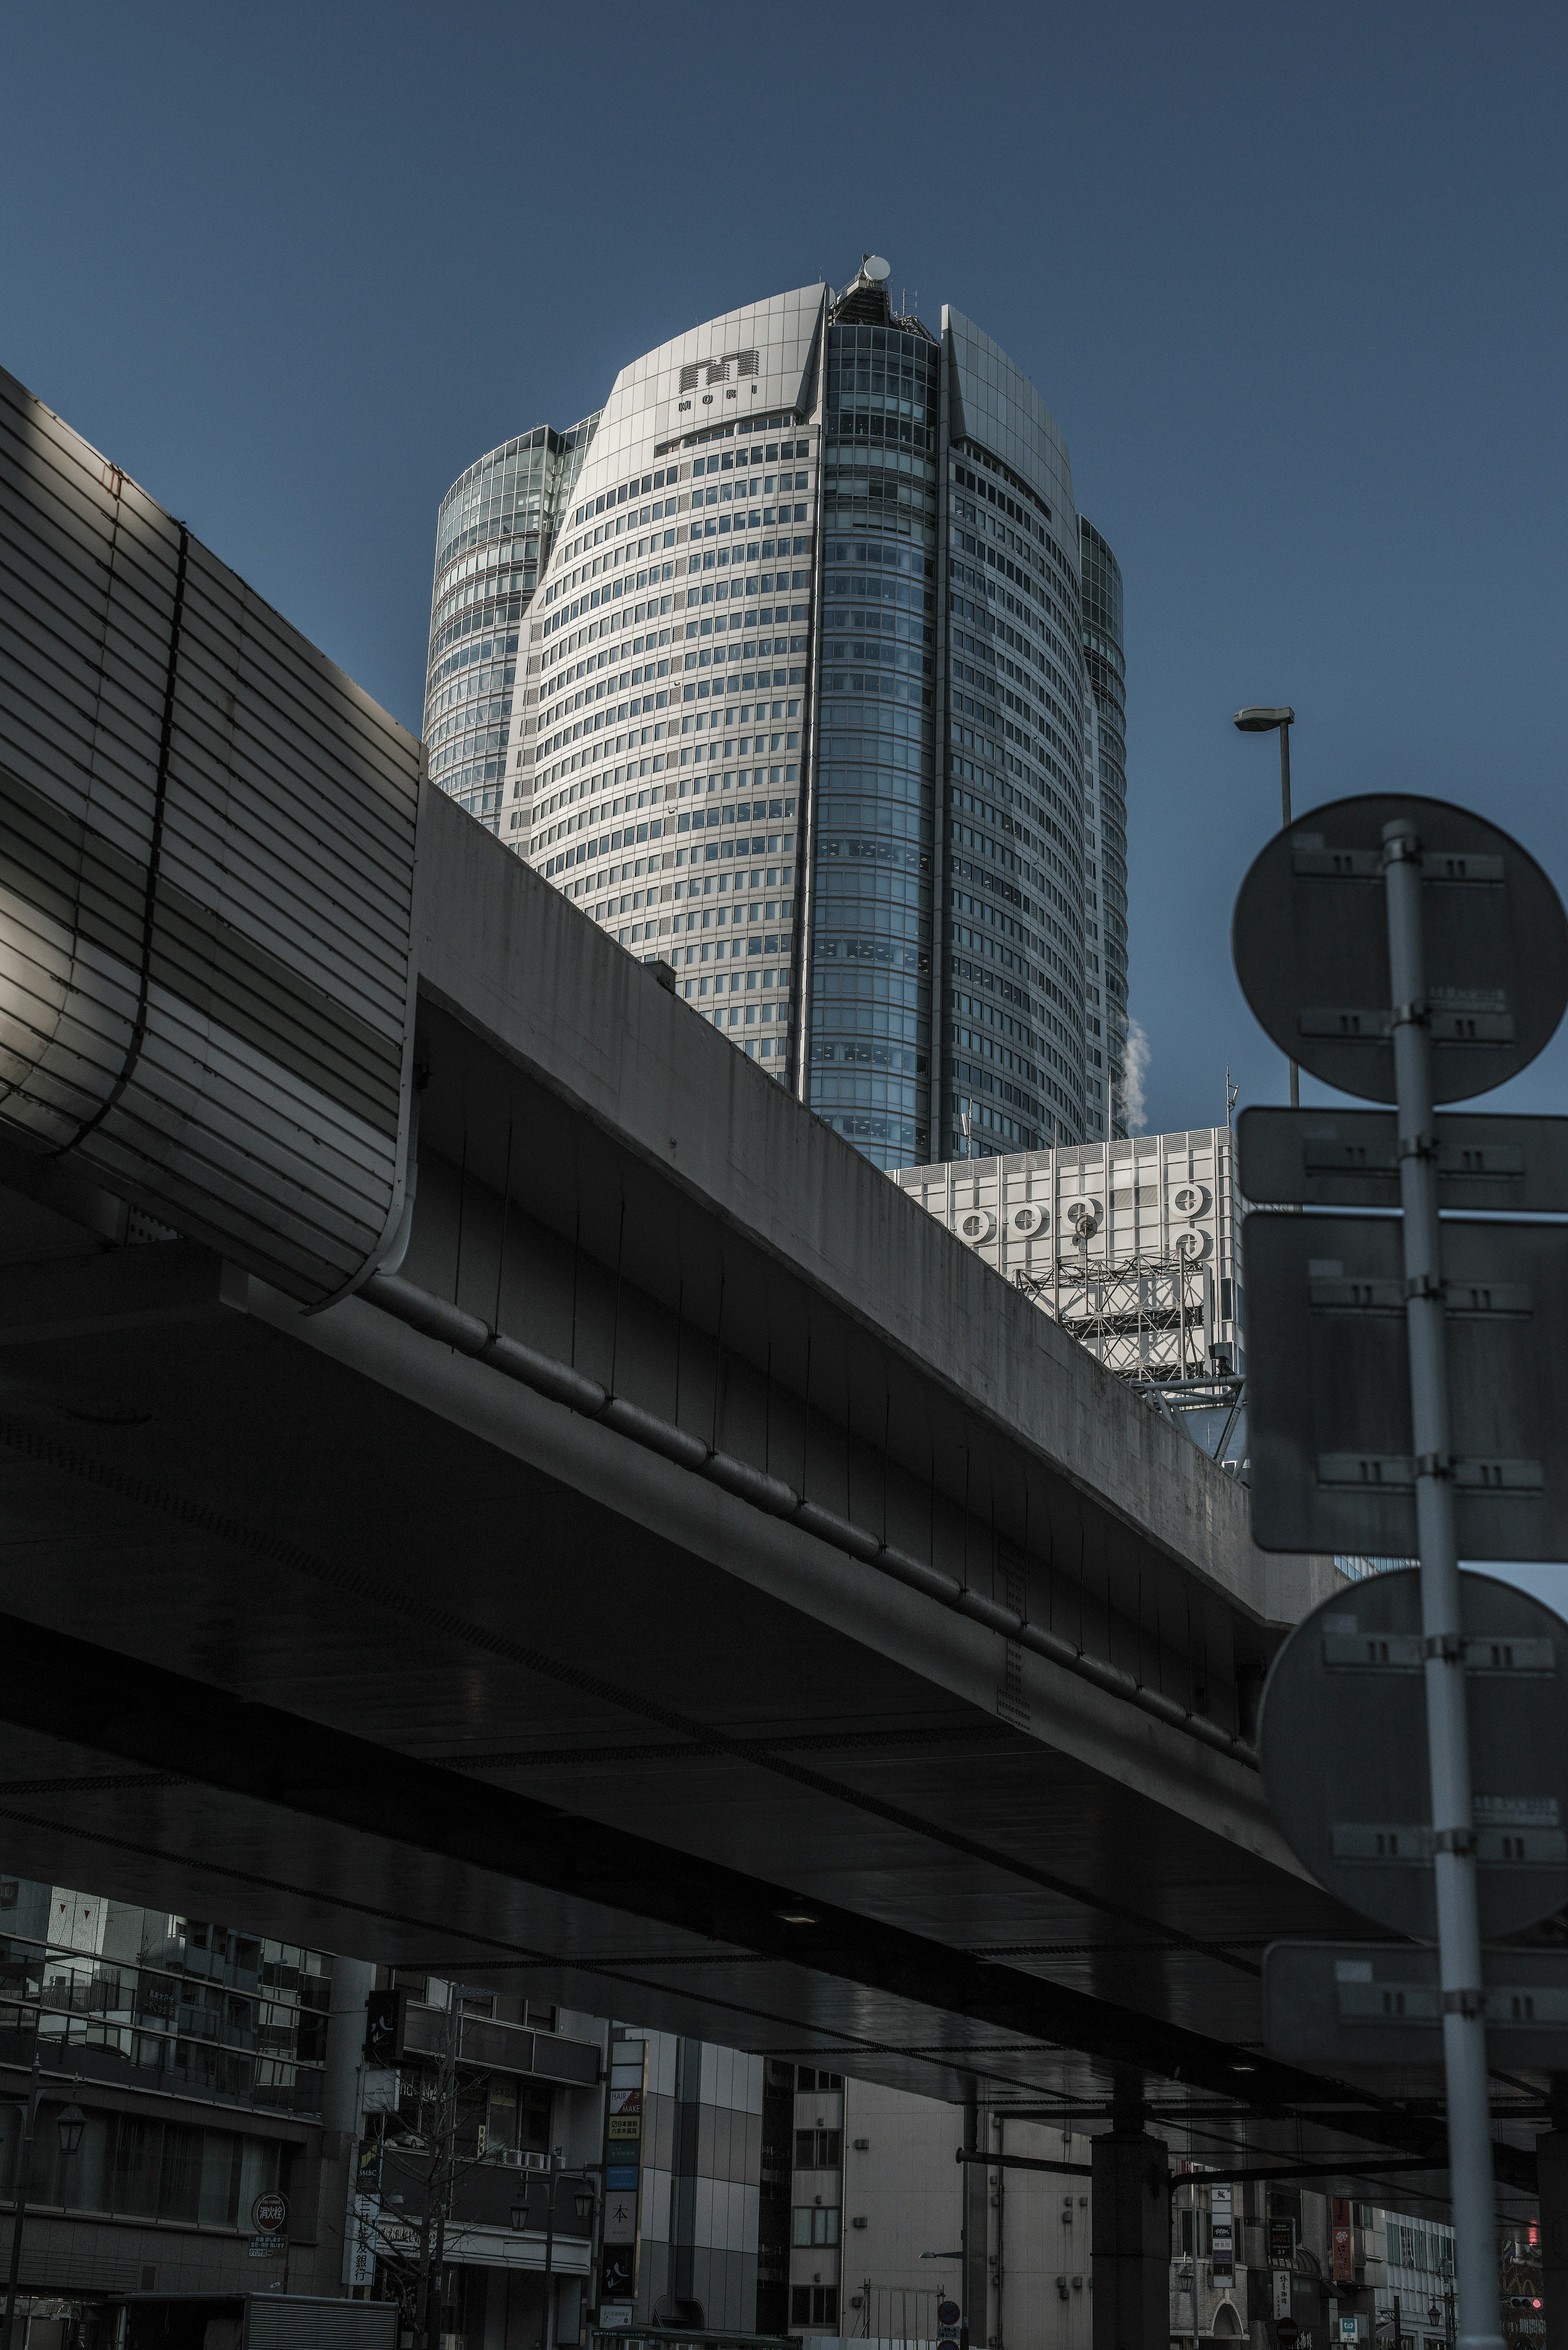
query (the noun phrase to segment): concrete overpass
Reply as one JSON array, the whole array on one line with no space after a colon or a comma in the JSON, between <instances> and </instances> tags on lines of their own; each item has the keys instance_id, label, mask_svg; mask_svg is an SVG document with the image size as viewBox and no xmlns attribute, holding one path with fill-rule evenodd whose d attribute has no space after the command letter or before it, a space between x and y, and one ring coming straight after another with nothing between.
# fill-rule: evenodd
<instances>
[{"instance_id":1,"label":"concrete overpass","mask_svg":"<svg viewBox=\"0 0 1568 2350\"><path fill-rule=\"evenodd\" d=\"M924 2093L1093 2107L1150 2095L1212 2160L1244 2143L1355 2164L1441 2150L1431 2116L1272 2064L1259 2048L1258 1959L1275 1935L1359 1930L1295 1867L1265 1813L1249 1739L1260 1683L1282 1627L1329 1585L1327 1562L1268 1560L1250 1542L1244 1493L836 1137L452 805L419 784L420 749L143 496L11 385L5 702L0 707L5 1097L0 1103L1 1820L11 1865L192 1910L754 2048L796 2052Z\"/></svg>"}]
</instances>

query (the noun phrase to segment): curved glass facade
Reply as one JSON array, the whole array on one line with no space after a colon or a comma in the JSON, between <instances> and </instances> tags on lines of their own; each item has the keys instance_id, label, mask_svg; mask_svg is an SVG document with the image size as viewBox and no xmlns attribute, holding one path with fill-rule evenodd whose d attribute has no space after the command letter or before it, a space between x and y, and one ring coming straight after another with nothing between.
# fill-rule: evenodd
<instances>
[{"instance_id":1,"label":"curved glass facade","mask_svg":"<svg viewBox=\"0 0 1568 2350\"><path fill-rule=\"evenodd\" d=\"M1122 573L1111 548L1093 525L1079 517L1084 660L1094 704L1093 744L1086 765L1085 858L1087 962L1085 994L1088 1063L1099 1106L1098 1133L1105 1132L1107 1073L1114 1133L1126 1134L1119 1106L1127 1031L1127 971L1125 687Z\"/></svg>"},{"instance_id":2,"label":"curved glass facade","mask_svg":"<svg viewBox=\"0 0 1568 2350\"><path fill-rule=\"evenodd\" d=\"M937 604L937 497L940 347L917 321L879 323L855 321L872 304L853 287L828 328L823 455L822 629L805 983L809 994L808 1102L885 1168L929 1156Z\"/></svg>"},{"instance_id":3,"label":"curved glass facade","mask_svg":"<svg viewBox=\"0 0 1568 2350\"><path fill-rule=\"evenodd\" d=\"M947 569L945 819L945 1112L939 1141L944 1159L1037 1149L1093 1131L1084 1037L1086 956L1083 831L1086 694L1082 664L1077 525L1064 443L1033 387L994 342L951 312L944 320L952 355L947 405Z\"/></svg>"},{"instance_id":4,"label":"curved glass facade","mask_svg":"<svg viewBox=\"0 0 1568 2350\"><path fill-rule=\"evenodd\" d=\"M439 508L424 724L431 779L499 831L502 783L522 620L549 554L557 517L570 494L597 418L590 418L563 435L544 425L484 455L451 487Z\"/></svg>"}]
</instances>

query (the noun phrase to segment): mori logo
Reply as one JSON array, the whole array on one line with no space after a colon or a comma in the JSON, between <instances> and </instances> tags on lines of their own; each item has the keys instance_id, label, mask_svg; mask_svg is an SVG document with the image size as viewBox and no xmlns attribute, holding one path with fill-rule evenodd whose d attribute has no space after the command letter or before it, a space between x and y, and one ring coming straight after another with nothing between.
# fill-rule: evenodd
<instances>
[{"instance_id":1,"label":"mori logo","mask_svg":"<svg viewBox=\"0 0 1568 2350\"><path fill-rule=\"evenodd\" d=\"M731 369L737 379L757 375L759 353L754 349L746 349L723 357L716 357L706 361L687 363L680 368L679 389L682 394L695 390L701 380L710 386L726 383L732 380Z\"/></svg>"}]
</instances>

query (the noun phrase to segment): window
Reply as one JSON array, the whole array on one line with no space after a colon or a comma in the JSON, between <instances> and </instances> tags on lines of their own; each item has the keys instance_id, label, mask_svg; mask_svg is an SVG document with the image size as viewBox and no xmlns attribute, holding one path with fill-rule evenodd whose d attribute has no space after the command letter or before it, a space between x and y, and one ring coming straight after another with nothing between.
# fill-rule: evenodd
<instances>
[{"instance_id":1,"label":"window","mask_svg":"<svg viewBox=\"0 0 1568 2350\"><path fill-rule=\"evenodd\" d=\"M794 2285L791 2292L791 2324L836 2327L838 2314L838 2288L835 2286Z\"/></svg>"},{"instance_id":2,"label":"window","mask_svg":"<svg viewBox=\"0 0 1568 2350\"><path fill-rule=\"evenodd\" d=\"M843 2075L801 2064L796 2071L796 2087L799 2092L837 2093L843 2088ZM793 802L787 812L793 814Z\"/></svg>"},{"instance_id":3,"label":"window","mask_svg":"<svg viewBox=\"0 0 1568 2350\"><path fill-rule=\"evenodd\" d=\"M837 2207L812 2205L794 2207L794 2242L796 2247L836 2246L839 2241L840 2211Z\"/></svg>"},{"instance_id":4,"label":"window","mask_svg":"<svg viewBox=\"0 0 1568 2350\"><path fill-rule=\"evenodd\" d=\"M67 2158L59 2150L55 2122L59 2107L45 2105L35 2138L28 2191L39 2202L71 2209L223 2227L245 2227L254 2195L280 2184L280 2144L154 2117L88 2111L77 2153ZM0 2116L0 2193L13 2193L22 2116Z\"/></svg>"},{"instance_id":5,"label":"window","mask_svg":"<svg viewBox=\"0 0 1568 2350\"><path fill-rule=\"evenodd\" d=\"M796 2129L794 2164L797 2168L837 2168L841 2159L841 2130L835 2128ZM755 983L756 973L749 973L748 983Z\"/></svg>"}]
</instances>

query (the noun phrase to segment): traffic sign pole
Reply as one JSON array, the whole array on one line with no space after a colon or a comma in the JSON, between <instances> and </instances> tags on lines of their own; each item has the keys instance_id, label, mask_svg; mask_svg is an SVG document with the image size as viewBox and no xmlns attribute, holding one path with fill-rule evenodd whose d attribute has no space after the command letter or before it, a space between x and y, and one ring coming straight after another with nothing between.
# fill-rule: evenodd
<instances>
[{"instance_id":1,"label":"traffic sign pole","mask_svg":"<svg viewBox=\"0 0 1568 2350\"><path fill-rule=\"evenodd\" d=\"M1502 2350L1494 2241L1494 2202L1476 1856L1455 1513L1431 1058L1423 926L1423 848L1413 821L1399 817L1384 827L1386 889L1422 1605L1428 1730L1449 2149L1461 2350Z\"/></svg>"}]
</instances>

